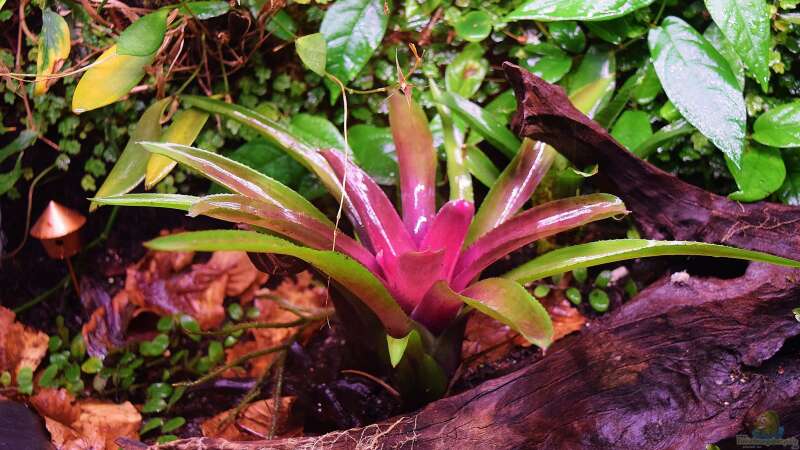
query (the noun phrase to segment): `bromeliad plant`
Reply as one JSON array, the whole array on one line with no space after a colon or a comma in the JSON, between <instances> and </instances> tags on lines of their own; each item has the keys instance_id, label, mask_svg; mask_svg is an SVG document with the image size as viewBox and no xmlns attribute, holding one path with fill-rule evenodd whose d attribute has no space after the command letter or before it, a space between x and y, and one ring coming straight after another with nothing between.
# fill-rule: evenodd
<instances>
[{"instance_id":1,"label":"bromeliad plant","mask_svg":"<svg viewBox=\"0 0 800 450\"><path fill-rule=\"evenodd\" d=\"M532 343L546 349L553 341L553 327L545 308L520 284L578 268L636 257L672 254L697 254L749 259L794 265L792 261L765 254L709 244L636 240L604 241L560 249L532 261L502 277L481 278L481 273L496 261L537 240L595 221L628 213L622 201L609 194L581 195L522 210L555 158L554 149L526 139L476 211L472 198L471 181L452 147L448 151L447 169L451 185L450 199L437 210L436 193L437 156L425 113L410 97L395 91L389 98L389 117L399 165L400 214L379 185L350 160L348 152L315 148L292 135L284 126L249 110L202 97L184 97L184 103L209 112L222 113L255 127L313 172L341 204L354 229L354 237L343 233L329 218L302 196L276 181L241 164L211 152L173 143L141 142L145 149L184 164L227 188L233 193L196 197L180 195L131 194L92 199L99 204L169 207L245 225L250 229L190 232L158 238L146 244L157 250L230 250L288 255L305 260L327 276L340 288L349 303L340 310L349 314L342 321L357 328L377 322L388 337L388 358L400 373L416 379L430 398L444 394L447 380L457 366L464 318L471 309L484 313L511 327Z\"/></svg>"}]
</instances>

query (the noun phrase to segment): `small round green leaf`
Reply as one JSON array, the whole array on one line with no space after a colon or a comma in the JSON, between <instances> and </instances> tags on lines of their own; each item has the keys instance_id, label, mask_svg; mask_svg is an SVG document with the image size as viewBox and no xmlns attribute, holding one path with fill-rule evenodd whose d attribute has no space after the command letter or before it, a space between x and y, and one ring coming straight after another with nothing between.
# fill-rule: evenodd
<instances>
[{"instance_id":1,"label":"small round green leaf","mask_svg":"<svg viewBox=\"0 0 800 450\"><path fill-rule=\"evenodd\" d=\"M491 34L492 26L492 20L489 14L481 10L468 12L460 17L454 28L458 36L469 42L478 42L483 40Z\"/></svg>"},{"instance_id":2,"label":"small round green leaf","mask_svg":"<svg viewBox=\"0 0 800 450\"><path fill-rule=\"evenodd\" d=\"M593 289L589 294L589 302L591 306L595 311L600 312L604 312L608 310L610 304L610 300L606 292L600 289Z\"/></svg>"},{"instance_id":3,"label":"small round green leaf","mask_svg":"<svg viewBox=\"0 0 800 450\"><path fill-rule=\"evenodd\" d=\"M800 101L796 101L791 103L785 104L775 107L758 117L754 125L753 139L764 145L781 148L800 147Z\"/></svg>"}]
</instances>

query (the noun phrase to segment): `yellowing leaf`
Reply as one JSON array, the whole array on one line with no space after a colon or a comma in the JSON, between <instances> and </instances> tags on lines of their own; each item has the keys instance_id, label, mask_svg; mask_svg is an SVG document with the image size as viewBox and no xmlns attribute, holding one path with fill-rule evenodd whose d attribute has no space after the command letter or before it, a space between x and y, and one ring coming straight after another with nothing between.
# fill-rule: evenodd
<instances>
[{"instance_id":1,"label":"yellowing leaf","mask_svg":"<svg viewBox=\"0 0 800 450\"><path fill-rule=\"evenodd\" d=\"M117 101L129 92L145 76L145 67L154 61L155 53L147 56L140 56L118 55L116 44L104 52L86 73L81 78L75 90L72 102L72 109L76 114L102 107Z\"/></svg>"},{"instance_id":2,"label":"yellowing leaf","mask_svg":"<svg viewBox=\"0 0 800 450\"><path fill-rule=\"evenodd\" d=\"M44 9L42 16L42 29L39 39L37 61L37 78L35 83L34 92L35 96L44 94L51 83L46 77L52 74L63 62L69 55L71 43L70 40L70 30L65 20L58 14L49 9Z\"/></svg>"},{"instance_id":3,"label":"yellowing leaf","mask_svg":"<svg viewBox=\"0 0 800 450\"><path fill-rule=\"evenodd\" d=\"M184 145L191 145L197 137L205 124L209 114L196 109L189 109L178 112L175 116L172 123L164 132L161 138L162 142L179 144ZM172 169L176 165L175 161L165 156L157 154L151 154L147 166L145 177L145 185L146 189L150 189L165 177Z\"/></svg>"}]
</instances>

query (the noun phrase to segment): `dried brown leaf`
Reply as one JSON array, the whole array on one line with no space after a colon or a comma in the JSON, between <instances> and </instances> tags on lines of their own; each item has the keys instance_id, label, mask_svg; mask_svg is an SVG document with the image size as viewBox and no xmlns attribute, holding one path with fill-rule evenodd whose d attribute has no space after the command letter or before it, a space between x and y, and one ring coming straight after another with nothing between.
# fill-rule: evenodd
<instances>
[{"instance_id":1,"label":"dried brown leaf","mask_svg":"<svg viewBox=\"0 0 800 450\"><path fill-rule=\"evenodd\" d=\"M234 410L225 411L207 420L201 424L202 436L226 439L232 441L245 441L265 439L269 434L274 415L274 399L263 399L255 402L247 406L237 419L231 420L230 415L234 413ZM290 411L296 399L295 397L282 397L277 424L276 435L284 437L297 434L298 428L290 425Z\"/></svg>"},{"instance_id":2,"label":"dried brown leaf","mask_svg":"<svg viewBox=\"0 0 800 450\"><path fill-rule=\"evenodd\" d=\"M48 338L46 334L23 325L15 321L15 314L10 310L0 306L0 371L8 370L15 379L20 368L27 367L35 370L46 353L48 344Z\"/></svg>"}]
</instances>

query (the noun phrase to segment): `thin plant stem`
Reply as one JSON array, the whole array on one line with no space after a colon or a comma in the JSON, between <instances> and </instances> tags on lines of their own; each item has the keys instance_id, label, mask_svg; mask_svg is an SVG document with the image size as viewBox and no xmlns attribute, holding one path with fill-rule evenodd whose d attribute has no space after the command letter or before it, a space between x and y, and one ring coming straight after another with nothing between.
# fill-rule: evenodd
<instances>
[{"instance_id":1,"label":"thin plant stem","mask_svg":"<svg viewBox=\"0 0 800 450\"><path fill-rule=\"evenodd\" d=\"M289 347L286 345L277 346L250 352L238 358L230 363L224 365L196 380L191 382L186 382L176 383L172 386L179 387L185 386L190 387L202 384L215 378L227 370L240 365L250 360L255 358L284 350Z\"/></svg>"},{"instance_id":2,"label":"thin plant stem","mask_svg":"<svg viewBox=\"0 0 800 450\"><path fill-rule=\"evenodd\" d=\"M70 276L68 275L61 279L58 283L46 291L42 293L25 303L17 307L12 310L15 314L21 313L37 305L48 298L52 295L58 290L64 288L68 284L70 280Z\"/></svg>"}]
</instances>

